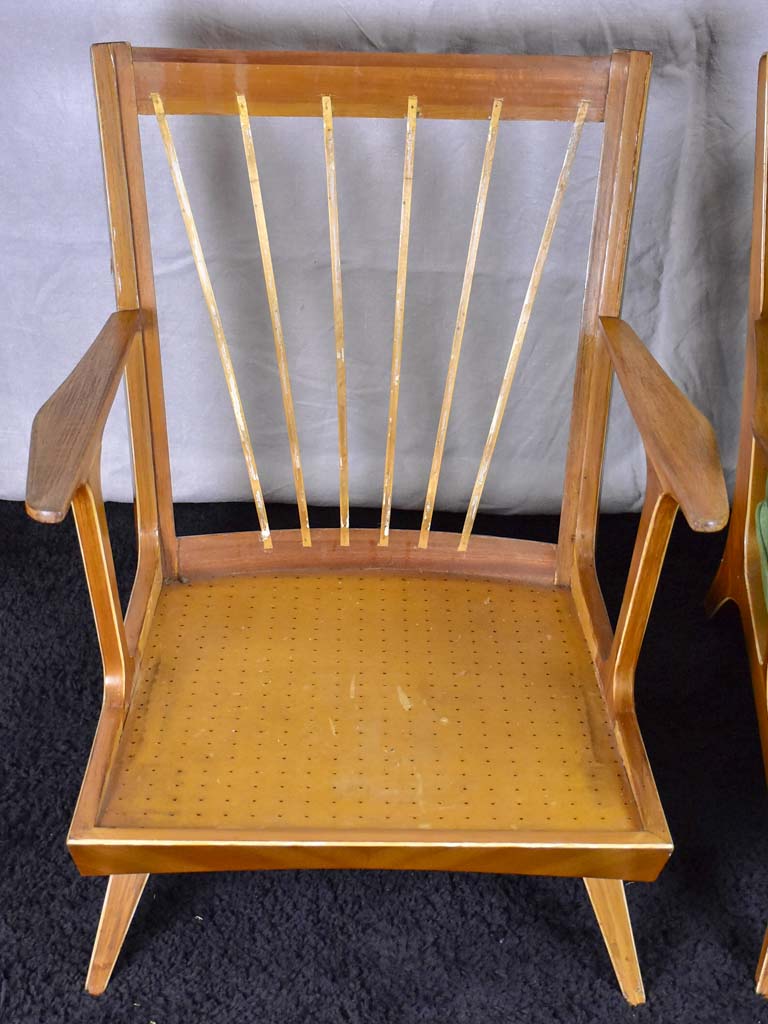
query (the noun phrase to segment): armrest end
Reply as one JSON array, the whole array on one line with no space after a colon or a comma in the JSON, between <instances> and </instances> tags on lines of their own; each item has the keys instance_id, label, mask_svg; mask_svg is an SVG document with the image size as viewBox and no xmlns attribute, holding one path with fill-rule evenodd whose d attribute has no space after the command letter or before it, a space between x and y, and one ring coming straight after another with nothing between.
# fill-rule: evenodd
<instances>
[{"instance_id":1,"label":"armrest end","mask_svg":"<svg viewBox=\"0 0 768 1024\"><path fill-rule=\"evenodd\" d=\"M66 517L68 510L68 506L66 511L56 510L48 510L36 507L30 504L29 497L25 501L25 509L26 513L29 517L37 522L44 524L56 524L62 522Z\"/></svg>"},{"instance_id":2,"label":"armrest end","mask_svg":"<svg viewBox=\"0 0 768 1024\"><path fill-rule=\"evenodd\" d=\"M134 337L141 328L141 313L136 309L112 314L93 343L72 372L36 415L32 424L25 505L28 516L41 523L59 523L65 518L76 490L86 479L99 450L104 426L115 396Z\"/></svg>"},{"instance_id":3,"label":"armrest end","mask_svg":"<svg viewBox=\"0 0 768 1024\"><path fill-rule=\"evenodd\" d=\"M692 529L701 532L716 532L726 525L729 515L729 504L715 434L709 422L693 405L666 374L628 324L615 317L600 317L602 334L628 404L640 432L648 458L664 491L675 499Z\"/></svg>"}]
</instances>

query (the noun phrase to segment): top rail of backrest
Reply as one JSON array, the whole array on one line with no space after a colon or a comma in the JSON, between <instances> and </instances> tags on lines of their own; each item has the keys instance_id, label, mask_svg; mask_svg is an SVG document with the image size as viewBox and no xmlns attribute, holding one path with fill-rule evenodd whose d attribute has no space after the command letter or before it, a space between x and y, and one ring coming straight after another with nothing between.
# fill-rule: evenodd
<instances>
[{"instance_id":1,"label":"top rail of backrest","mask_svg":"<svg viewBox=\"0 0 768 1024\"><path fill-rule=\"evenodd\" d=\"M154 114L151 93L161 94L166 114L238 115L237 93L245 95L252 116L319 116L322 96L332 96L334 116L404 118L409 96L417 95L421 117L449 119L487 119L495 98L503 98L502 119L572 121L581 100L589 102L588 120L603 121L612 57L606 56L465 55L323 52L196 50L134 48L132 52L138 113Z\"/></svg>"}]
</instances>

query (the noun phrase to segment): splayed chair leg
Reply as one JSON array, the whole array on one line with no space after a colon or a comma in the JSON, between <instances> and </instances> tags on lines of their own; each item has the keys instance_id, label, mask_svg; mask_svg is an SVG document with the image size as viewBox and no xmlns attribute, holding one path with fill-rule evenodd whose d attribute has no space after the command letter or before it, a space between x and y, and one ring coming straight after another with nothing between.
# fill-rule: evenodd
<instances>
[{"instance_id":1,"label":"splayed chair leg","mask_svg":"<svg viewBox=\"0 0 768 1024\"><path fill-rule=\"evenodd\" d=\"M621 991L630 1004L638 1005L646 1001L631 925L623 882L615 879L584 878L584 882L614 969Z\"/></svg>"},{"instance_id":2,"label":"splayed chair leg","mask_svg":"<svg viewBox=\"0 0 768 1024\"><path fill-rule=\"evenodd\" d=\"M713 580L705 599L705 612L708 618L712 618L727 601L733 598L727 557L724 557Z\"/></svg>"},{"instance_id":3,"label":"splayed chair leg","mask_svg":"<svg viewBox=\"0 0 768 1024\"><path fill-rule=\"evenodd\" d=\"M755 976L756 986L756 992L764 997L768 997L768 929L765 934L758 964Z\"/></svg>"},{"instance_id":4,"label":"splayed chair leg","mask_svg":"<svg viewBox=\"0 0 768 1024\"><path fill-rule=\"evenodd\" d=\"M105 897L85 985L86 991L93 995L99 995L105 991L141 895L148 879L149 874L114 875L109 878Z\"/></svg>"}]
</instances>

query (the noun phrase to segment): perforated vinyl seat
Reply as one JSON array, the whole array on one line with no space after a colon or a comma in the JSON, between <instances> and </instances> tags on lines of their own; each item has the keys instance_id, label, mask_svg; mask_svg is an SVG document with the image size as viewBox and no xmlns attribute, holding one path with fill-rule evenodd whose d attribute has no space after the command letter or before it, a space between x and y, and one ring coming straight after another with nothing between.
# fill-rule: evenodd
<instances>
[{"instance_id":1,"label":"perforated vinyl seat","mask_svg":"<svg viewBox=\"0 0 768 1024\"><path fill-rule=\"evenodd\" d=\"M164 588L148 640L144 671L124 727L98 817L100 827L307 830L324 837L336 830L418 830L472 834L527 829L569 831L640 830L641 822L569 592L492 580L369 574L309 575L217 579Z\"/></svg>"}]
</instances>

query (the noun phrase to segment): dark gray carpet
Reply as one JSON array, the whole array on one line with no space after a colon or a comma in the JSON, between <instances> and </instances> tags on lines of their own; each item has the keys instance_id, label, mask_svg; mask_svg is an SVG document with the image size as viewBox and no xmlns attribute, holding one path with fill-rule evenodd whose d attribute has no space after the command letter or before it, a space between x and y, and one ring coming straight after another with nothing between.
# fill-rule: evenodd
<instances>
[{"instance_id":1,"label":"dark gray carpet","mask_svg":"<svg viewBox=\"0 0 768 1024\"><path fill-rule=\"evenodd\" d=\"M0 502L0 1022L66 1022L326 1024L493 1024L497 1022L768 1022L768 1004L754 995L752 977L768 915L768 810L745 656L736 613L727 608L712 624L704 620L701 604L721 551L722 537L695 536L681 522L676 528L638 672L637 696L640 720L677 849L657 884L629 886L629 900L649 1002L634 1011L621 998L580 881L449 874L320 872L169 876L151 878L107 993L95 1001L81 990L104 889L104 881L79 878L63 843L100 706L100 662L71 519L61 527L40 527L25 518L20 504ZM609 604L615 610L629 559L636 517L604 517L599 544L600 573ZM251 527L252 510L237 506L180 506L179 533ZM130 508L112 505L109 515L121 581L131 576L132 523ZM555 521L544 517L484 522L484 530L550 539Z\"/></svg>"}]
</instances>

